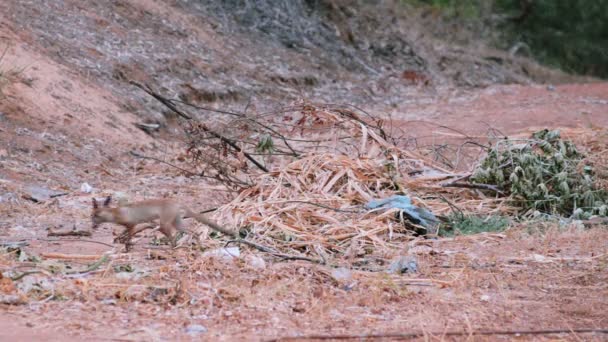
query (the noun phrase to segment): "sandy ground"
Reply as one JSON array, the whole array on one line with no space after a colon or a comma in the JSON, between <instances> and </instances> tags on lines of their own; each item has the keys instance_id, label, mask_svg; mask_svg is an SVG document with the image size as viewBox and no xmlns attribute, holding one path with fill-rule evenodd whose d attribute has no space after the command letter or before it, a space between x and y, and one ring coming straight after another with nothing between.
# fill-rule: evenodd
<instances>
[{"instance_id":1,"label":"sandy ground","mask_svg":"<svg viewBox=\"0 0 608 342\"><path fill-rule=\"evenodd\" d=\"M608 230L602 226L584 229L572 224L559 228L537 224L527 227L517 227L505 233L416 242L406 248L416 250L420 266L419 274L402 276L354 271L340 277L332 269L302 262L280 262L247 250L239 260L197 256L185 249L172 251L140 241L131 254L120 253L120 245L100 270L83 276L45 273L29 275L18 281L2 283L1 293L14 293L14 287L37 288L24 305L0 305L0 340L188 340L260 340L292 336L424 332L426 340L460 340L466 338L441 336L447 331L608 328ZM79 191L85 181L94 188L94 197L123 191L133 198L176 197L199 209L210 208L228 199L227 194L195 177L188 178L161 164L134 159L126 153L131 150L158 152L183 148L177 142L153 139L132 125L141 119L122 104L128 101L48 56L48 51L24 42L27 34L4 22L0 24L0 37L10 46L0 65L3 75L0 92L0 241L30 241L24 250L29 256L57 253L99 256L112 249L112 226L104 226L85 239L47 239L47 228L68 227L89 228L91 195ZM440 144L451 137L441 126L449 127L454 135L483 136L491 129L505 135L529 132L538 127L596 130L608 128L608 83L562 85L494 86L478 90L412 88L409 98L392 107L371 106L367 110L392 116L393 124L423 144ZM605 340L608 334L566 333L557 335L519 336L517 340ZM68 194L36 203L23 198L32 184ZM0 270L11 271L17 257L9 253L0 256ZM93 261L77 260L66 264L79 270ZM512 336L485 336L474 340L509 340ZM65 267L66 263L54 264L51 258L47 266ZM123 272L129 266L135 272Z\"/></svg>"}]
</instances>

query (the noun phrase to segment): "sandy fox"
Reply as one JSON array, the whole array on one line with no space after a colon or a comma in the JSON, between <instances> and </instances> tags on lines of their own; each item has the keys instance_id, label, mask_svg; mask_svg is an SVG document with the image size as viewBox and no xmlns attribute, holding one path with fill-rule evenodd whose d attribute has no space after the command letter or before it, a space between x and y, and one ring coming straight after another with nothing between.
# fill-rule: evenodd
<instances>
[{"instance_id":1,"label":"sandy fox","mask_svg":"<svg viewBox=\"0 0 608 342\"><path fill-rule=\"evenodd\" d=\"M148 228L147 226L143 228L137 229L136 226L143 223L151 223L158 218L160 225L160 230L170 241L173 248L176 243L176 233L179 231L186 231L183 227L182 219L191 217L215 230L230 236L235 236L235 233L225 228L182 205L172 200L160 199L148 200L126 204L120 204L115 207L110 207L111 196L108 196L101 205L94 197L92 201L92 215L93 229L103 223L114 223L126 227L126 236L124 241L127 252L131 246L131 238L137 233Z\"/></svg>"}]
</instances>

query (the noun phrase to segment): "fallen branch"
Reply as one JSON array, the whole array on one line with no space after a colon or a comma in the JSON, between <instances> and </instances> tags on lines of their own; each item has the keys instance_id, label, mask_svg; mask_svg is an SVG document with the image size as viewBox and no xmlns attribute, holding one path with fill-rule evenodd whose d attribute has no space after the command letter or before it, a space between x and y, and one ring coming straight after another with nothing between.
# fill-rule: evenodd
<instances>
[{"instance_id":1,"label":"fallen branch","mask_svg":"<svg viewBox=\"0 0 608 342\"><path fill-rule=\"evenodd\" d=\"M98 255L90 255L74 254L52 253L41 253L40 256L44 258L50 259L71 260L95 260L100 258L100 256Z\"/></svg>"},{"instance_id":2,"label":"fallen branch","mask_svg":"<svg viewBox=\"0 0 608 342\"><path fill-rule=\"evenodd\" d=\"M494 185L489 184L467 183L463 183L453 182L451 183L443 184L442 187L449 187L466 188L475 189L488 190L493 191L501 195L504 195L504 191L501 190L501 189Z\"/></svg>"},{"instance_id":3,"label":"fallen branch","mask_svg":"<svg viewBox=\"0 0 608 342\"><path fill-rule=\"evenodd\" d=\"M317 335L299 336L283 337L267 340L268 342L273 341L285 341L308 340L357 340L380 339L410 339L428 336L468 336L475 335L479 336L514 335L543 335L562 334L587 333L608 334L608 328L598 329L587 328L585 329L557 329L535 330L513 330L477 331L459 331L437 332L390 333L384 334L371 334L349 335Z\"/></svg>"},{"instance_id":4,"label":"fallen branch","mask_svg":"<svg viewBox=\"0 0 608 342\"><path fill-rule=\"evenodd\" d=\"M265 172L269 172L269 170L254 158L248 153L242 150L235 142L228 138L210 129L204 125L200 125L201 129L215 138L219 139L219 140L228 145L236 151L240 153L243 153L244 157L251 161L256 167ZM154 92L150 86L140 84L134 81L130 81L131 84L141 89L157 100L178 115L188 120L193 120L192 116L189 115L178 109L172 101Z\"/></svg>"}]
</instances>

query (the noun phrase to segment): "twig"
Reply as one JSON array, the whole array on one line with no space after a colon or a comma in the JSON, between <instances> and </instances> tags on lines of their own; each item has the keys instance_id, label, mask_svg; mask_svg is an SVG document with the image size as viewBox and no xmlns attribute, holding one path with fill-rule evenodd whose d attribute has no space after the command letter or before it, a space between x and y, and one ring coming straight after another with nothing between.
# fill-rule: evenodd
<instances>
[{"instance_id":1,"label":"twig","mask_svg":"<svg viewBox=\"0 0 608 342\"><path fill-rule=\"evenodd\" d=\"M362 213L366 211L343 210L345 209L343 209L335 208L312 202L308 201L298 200L288 200L281 203L300 203L307 204L327 209L332 210L337 212L350 213Z\"/></svg>"},{"instance_id":2,"label":"twig","mask_svg":"<svg viewBox=\"0 0 608 342\"><path fill-rule=\"evenodd\" d=\"M203 125L200 125L200 128L214 137L225 143L231 147L238 152L243 153L243 155L261 170L265 172L269 172L270 171L249 154L241 149L235 142L212 130ZM188 115L177 108L172 102L172 101L156 93L152 90L150 86L145 86L138 83L134 81L130 81L131 84L141 89L180 116L188 120L193 120L192 116Z\"/></svg>"},{"instance_id":3,"label":"twig","mask_svg":"<svg viewBox=\"0 0 608 342\"><path fill-rule=\"evenodd\" d=\"M444 196L442 194L438 194L440 198L450 206L452 210L452 212L455 212L454 208L455 209L459 212L460 215L464 215L463 211L457 206L449 200Z\"/></svg>"},{"instance_id":4,"label":"twig","mask_svg":"<svg viewBox=\"0 0 608 342\"><path fill-rule=\"evenodd\" d=\"M106 246L110 247L114 247L114 245L106 243L99 241L83 239L46 239L38 238L35 240L50 242L59 242L57 241L66 242L84 242L100 244Z\"/></svg>"},{"instance_id":5,"label":"twig","mask_svg":"<svg viewBox=\"0 0 608 342\"><path fill-rule=\"evenodd\" d=\"M101 266L103 264L109 260L109 258L107 254L102 256L99 260L92 264L84 270L80 271L74 271L68 272L65 274L82 274L90 272L95 270Z\"/></svg>"},{"instance_id":6,"label":"twig","mask_svg":"<svg viewBox=\"0 0 608 342\"><path fill-rule=\"evenodd\" d=\"M379 339L391 338L406 339L410 339L422 337L430 335L443 336L458 336L481 335L485 336L506 335L546 335L557 334L580 333L587 333L608 334L608 328L599 329L587 328L581 329L557 329L535 330L519 330L465 331L431 332L397 333L375 334L346 335L315 335L299 336L281 337L267 340L268 342L273 341L319 340L356 340Z\"/></svg>"},{"instance_id":7,"label":"twig","mask_svg":"<svg viewBox=\"0 0 608 342\"><path fill-rule=\"evenodd\" d=\"M44 272L37 270L33 270L35 271L26 271L18 275L14 276L10 278L13 281L17 281L21 279L26 276L33 274L43 273Z\"/></svg>"},{"instance_id":8,"label":"twig","mask_svg":"<svg viewBox=\"0 0 608 342\"><path fill-rule=\"evenodd\" d=\"M203 176L170 163L155 157L154 157L143 155L134 151L130 151L129 153L133 156L138 158L145 159L153 160L164 164L172 167L188 174L192 176L199 176L206 177L204 176ZM211 178L213 177L209 177L207 178Z\"/></svg>"},{"instance_id":9,"label":"twig","mask_svg":"<svg viewBox=\"0 0 608 342\"><path fill-rule=\"evenodd\" d=\"M469 183L461 183L453 182L451 183L443 184L442 187L449 187L466 188L475 189L488 190L493 191L501 195L504 195L504 191L503 191L496 186L494 185L489 184Z\"/></svg>"},{"instance_id":10,"label":"twig","mask_svg":"<svg viewBox=\"0 0 608 342\"><path fill-rule=\"evenodd\" d=\"M216 207L212 208L202 211L199 212L199 214L203 214L211 212L216 211L220 208L219 207Z\"/></svg>"},{"instance_id":11,"label":"twig","mask_svg":"<svg viewBox=\"0 0 608 342\"><path fill-rule=\"evenodd\" d=\"M41 253L41 256L45 258L53 259L72 260L94 260L99 258L99 255L90 255L74 254L52 253Z\"/></svg>"},{"instance_id":12,"label":"twig","mask_svg":"<svg viewBox=\"0 0 608 342\"><path fill-rule=\"evenodd\" d=\"M232 243L242 243L250 246L263 252L267 253L284 260L301 260L310 262L318 264L325 264L324 260L315 259L301 256L297 256L280 253L275 251L270 248L253 242L248 240L240 239L236 239L230 240L224 246L227 247Z\"/></svg>"},{"instance_id":13,"label":"twig","mask_svg":"<svg viewBox=\"0 0 608 342\"><path fill-rule=\"evenodd\" d=\"M0 63L1 63L5 56L9 48L9 47L8 43L7 45L0 56Z\"/></svg>"}]
</instances>

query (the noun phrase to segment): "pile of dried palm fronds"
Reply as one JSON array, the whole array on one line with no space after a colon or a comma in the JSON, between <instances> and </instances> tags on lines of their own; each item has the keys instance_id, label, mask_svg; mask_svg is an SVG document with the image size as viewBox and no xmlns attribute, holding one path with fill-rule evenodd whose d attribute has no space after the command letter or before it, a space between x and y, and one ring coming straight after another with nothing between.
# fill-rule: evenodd
<instances>
[{"instance_id":1,"label":"pile of dried palm fronds","mask_svg":"<svg viewBox=\"0 0 608 342\"><path fill-rule=\"evenodd\" d=\"M425 207L437 215L446 215L452 210L472 210L481 213L500 210L501 199L487 198L468 189L444 187L445 182L453 182L464 176L449 171L418 152L402 149L385 139L378 129L371 129L359 117L339 115L343 113L314 106L314 116L317 126L315 132L305 133L312 127L304 125L298 129L302 134L314 135L314 139L332 142L331 149L327 144L323 150L316 149L300 156L283 165L279 164L269 172L250 176L254 185L244 190L230 203L220 208L215 218L227 225L245 228L251 232L250 238L283 251L297 251L307 254L317 254L324 258L338 256L352 257L372 252L378 247L397 246L412 239L412 232L422 228L404 218L399 209L387 209L367 210L364 204L373 199L386 198L396 194L407 195L416 206ZM298 121L303 122L307 114L299 113ZM458 203L458 209L452 203ZM298 148L303 145L293 144Z\"/></svg>"}]
</instances>

